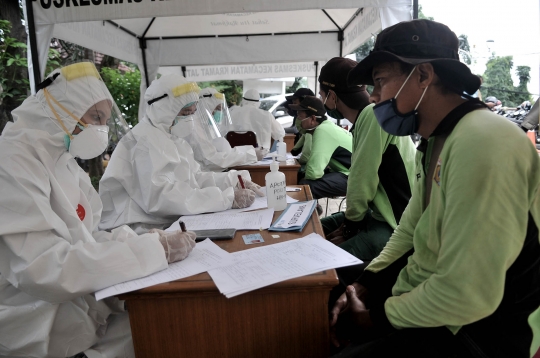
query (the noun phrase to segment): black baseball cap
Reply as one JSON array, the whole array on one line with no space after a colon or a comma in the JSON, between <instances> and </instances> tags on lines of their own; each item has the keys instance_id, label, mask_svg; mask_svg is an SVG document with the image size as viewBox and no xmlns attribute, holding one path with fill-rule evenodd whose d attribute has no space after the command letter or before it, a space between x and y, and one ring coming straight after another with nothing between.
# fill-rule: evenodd
<instances>
[{"instance_id":1,"label":"black baseball cap","mask_svg":"<svg viewBox=\"0 0 540 358\"><path fill-rule=\"evenodd\" d=\"M369 94L366 89L366 85L355 85L349 86L347 79L349 72L356 67L358 63L356 61L342 57L335 57L328 61L321 69L320 75L318 80L323 91L331 90L335 92L340 100L342 100L348 107L360 110L369 104Z\"/></svg>"},{"instance_id":2,"label":"black baseball cap","mask_svg":"<svg viewBox=\"0 0 540 358\"><path fill-rule=\"evenodd\" d=\"M470 69L459 60L459 41L456 35L446 25L430 20L419 19L401 22L385 29L378 35L373 49L368 56L359 63L348 75L348 85L363 84L373 84L372 71L374 66L386 62L398 61L413 65L429 62L433 65L435 72L443 82L448 84L457 91L466 92L472 94L476 92L480 86L480 81L479 77L471 73Z\"/></svg>"},{"instance_id":3,"label":"black baseball cap","mask_svg":"<svg viewBox=\"0 0 540 358\"><path fill-rule=\"evenodd\" d=\"M314 96L305 96L301 103L296 105L292 104L289 104L289 109L297 111L305 111L309 113L318 117L325 116L326 112L322 101Z\"/></svg>"},{"instance_id":4,"label":"black baseball cap","mask_svg":"<svg viewBox=\"0 0 540 358\"><path fill-rule=\"evenodd\" d=\"M292 102L293 98L297 98L301 100L306 96L315 96L311 89L307 88L299 88L293 95L287 96L285 97L288 102Z\"/></svg>"}]
</instances>

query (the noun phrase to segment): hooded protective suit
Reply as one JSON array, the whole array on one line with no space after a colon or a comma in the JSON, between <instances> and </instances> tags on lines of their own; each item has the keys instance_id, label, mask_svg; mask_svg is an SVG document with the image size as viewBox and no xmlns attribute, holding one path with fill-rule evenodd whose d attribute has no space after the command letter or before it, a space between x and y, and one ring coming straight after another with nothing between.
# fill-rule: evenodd
<instances>
[{"instance_id":1,"label":"hooded protective suit","mask_svg":"<svg viewBox=\"0 0 540 358\"><path fill-rule=\"evenodd\" d=\"M226 168L238 165L242 165L257 162L257 157L253 146L239 146L232 148L225 138L221 135L219 128L225 129L230 127L230 118L223 95L212 88L204 88L199 95L199 101L193 122L193 130L189 133L184 133L182 138L190 144L193 150L195 159L201 166L202 170L207 171L221 171ZM216 123L215 118L220 118L219 123Z\"/></svg>"},{"instance_id":2,"label":"hooded protective suit","mask_svg":"<svg viewBox=\"0 0 540 358\"><path fill-rule=\"evenodd\" d=\"M202 172L194 157L192 148L186 140L170 134L170 128L181 109L188 104L198 101L199 87L193 82L187 82L185 78L179 75L167 75L153 81L145 94L145 101L152 103L147 106L145 117L119 142L100 182L100 195L104 207L100 228L109 230L127 223L137 232L145 232L153 228L162 229L168 227L182 215L221 211L231 208L234 197L233 189L238 183L238 174L250 180L249 173L232 171L224 173ZM187 136L193 129L193 122L180 119L176 125L182 125Z\"/></svg>"},{"instance_id":3,"label":"hooded protective suit","mask_svg":"<svg viewBox=\"0 0 540 358\"><path fill-rule=\"evenodd\" d=\"M253 131L256 135L259 147L269 149L271 146L271 137L275 140L282 139L285 135L285 130L269 112L259 109L259 100L260 100L258 91L251 89L246 92L243 98L242 106L231 112L232 122L234 131Z\"/></svg>"},{"instance_id":4,"label":"hooded protective suit","mask_svg":"<svg viewBox=\"0 0 540 358\"><path fill-rule=\"evenodd\" d=\"M19 357L66 357L87 350L89 357L124 357L133 355L128 315L123 311L123 302L111 297L97 302L93 294L97 290L125 281L145 276L166 268L167 262L158 234L137 235L125 225L110 233L97 231L102 205L86 173L82 171L65 146L65 132L55 117L54 110L59 115L66 130L72 133L77 122L56 104L52 111L44 95L45 90L40 90L12 112L15 122L7 125L0 138L0 247L0 356ZM55 70L52 75L59 74L46 91L78 119L94 104L105 99L114 102L92 63L81 63Z\"/></svg>"}]
</instances>

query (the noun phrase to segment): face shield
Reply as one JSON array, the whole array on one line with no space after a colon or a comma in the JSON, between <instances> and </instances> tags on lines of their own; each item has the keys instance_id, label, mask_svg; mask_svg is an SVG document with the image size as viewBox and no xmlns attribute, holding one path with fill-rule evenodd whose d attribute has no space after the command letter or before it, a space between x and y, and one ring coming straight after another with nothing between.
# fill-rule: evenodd
<instances>
[{"instance_id":1,"label":"face shield","mask_svg":"<svg viewBox=\"0 0 540 358\"><path fill-rule=\"evenodd\" d=\"M232 122L230 114L226 103L225 96L221 93L217 92L212 94L206 94L201 97L199 103L199 110L202 111L204 110L208 116L212 118L221 136L225 136L232 127Z\"/></svg>"},{"instance_id":2,"label":"face shield","mask_svg":"<svg viewBox=\"0 0 540 358\"><path fill-rule=\"evenodd\" d=\"M93 63L89 62L82 62L66 66L53 72L47 79L38 86L38 97L50 119L64 132L66 149L75 157L83 159L91 159L103 153L112 141L118 142L129 128Z\"/></svg>"}]
</instances>

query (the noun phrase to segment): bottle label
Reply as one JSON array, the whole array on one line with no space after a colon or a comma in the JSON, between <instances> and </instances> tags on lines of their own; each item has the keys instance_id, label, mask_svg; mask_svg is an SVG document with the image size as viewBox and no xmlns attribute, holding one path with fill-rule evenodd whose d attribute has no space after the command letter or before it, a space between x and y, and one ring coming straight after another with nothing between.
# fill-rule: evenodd
<instances>
[{"instance_id":1,"label":"bottle label","mask_svg":"<svg viewBox=\"0 0 540 358\"><path fill-rule=\"evenodd\" d=\"M280 181L282 182L277 182L271 183L269 187L270 193L266 194L273 195L279 200L283 200L281 199L286 198L286 182L284 181Z\"/></svg>"}]
</instances>

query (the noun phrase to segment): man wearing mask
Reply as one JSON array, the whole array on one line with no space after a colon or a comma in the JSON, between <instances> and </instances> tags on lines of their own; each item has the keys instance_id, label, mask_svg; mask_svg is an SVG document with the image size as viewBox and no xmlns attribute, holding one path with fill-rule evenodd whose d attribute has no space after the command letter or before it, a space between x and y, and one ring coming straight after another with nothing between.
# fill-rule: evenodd
<instances>
[{"instance_id":1,"label":"man wearing mask","mask_svg":"<svg viewBox=\"0 0 540 358\"><path fill-rule=\"evenodd\" d=\"M297 117L301 122L302 128L309 132L312 131L312 149L309 159L306 164L305 178L298 183L304 185L309 185L314 199L336 196L345 195L347 188L347 181L351 160L352 136L347 131L327 120L326 113L322 102L318 98L311 96L307 96L297 105L289 105L292 110L298 111Z\"/></svg>"},{"instance_id":2,"label":"man wearing mask","mask_svg":"<svg viewBox=\"0 0 540 358\"><path fill-rule=\"evenodd\" d=\"M233 126L233 131L253 131L256 135L258 146L265 149L270 149L271 145L271 139L278 140L283 139L285 135L285 131L279 122L267 111L259 109L260 99L258 91L250 88L244 95L241 107L237 108L231 113Z\"/></svg>"},{"instance_id":3,"label":"man wearing mask","mask_svg":"<svg viewBox=\"0 0 540 358\"><path fill-rule=\"evenodd\" d=\"M199 164L195 161L192 147L182 137L190 134L193 130L193 120L184 120L195 112L200 90L196 83L187 81L184 77L175 74L161 77L153 82L144 94L147 104L145 117L118 143L100 183L100 195L104 207L100 228L108 230L126 224L130 226L137 232L146 232L152 228L161 229L168 227L182 215L221 211L232 208L242 208L250 206L254 202L255 194L251 189L258 191L258 186L250 181L249 173L245 171L238 172L233 170L224 173L202 172ZM238 174L242 174L247 189L242 189L238 182Z\"/></svg>"},{"instance_id":4,"label":"man wearing mask","mask_svg":"<svg viewBox=\"0 0 540 358\"><path fill-rule=\"evenodd\" d=\"M319 80L321 84L320 94L327 108L340 118L347 118L353 125L351 131L353 138L352 160L347 187L347 207L345 212L336 213L321 220L327 238L347 251L364 261L370 261L379 255L399 221L411 195L414 176L414 163L415 149L410 137L402 137L389 134L382 129L375 118L372 105L368 105L369 95L365 89L365 85L348 87L347 75L358 63L347 58L337 57L327 62L321 69Z\"/></svg>"},{"instance_id":5,"label":"man wearing mask","mask_svg":"<svg viewBox=\"0 0 540 358\"><path fill-rule=\"evenodd\" d=\"M298 119L296 111L290 110L292 112L294 119L293 124L298 130L297 136L299 137L291 151L292 155L296 156L301 153L301 155L298 161L301 165L297 179L297 183L305 177L305 166L311 153L312 141L311 132L307 132L301 125L302 121ZM307 96L314 96L314 94L309 88L300 88L292 95L286 97L288 103L295 105L297 105Z\"/></svg>"},{"instance_id":6,"label":"man wearing mask","mask_svg":"<svg viewBox=\"0 0 540 358\"><path fill-rule=\"evenodd\" d=\"M15 121L6 126L0 138L0 301L0 357L69 357L84 351L88 357L134 357L128 313L124 310L124 302L112 297L96 302L94 292L112 285L146 276L166 268L167 264L185 258L195 245L193 232L150 233L138 236L128 226L121 226L111 232L98 231L102 204L86 173L79 167L74 158L90 159L102 154L108 145L109 126L114 129L119 125L127 125L92 62L73 64L54 71L37 88L37 93L29 97L12 112Z\"/></svg>"},{"instance_id":7,"label":"man wearing mask","mask_svg":"<svg viewBox=\"0 0 540 358\"><path fill-rule=\"evenodd\" d=\"M262 159L264 153L257 153L256 149L252 146L238 146L232 149L228 141L223 137L230 126L230 116L226 105L224 95L211 88L204 88L199 94L199 101L196 107L196 111L188 115L176 118L182 122L180 125L172 127L171 133L182 138L188 142L193 150L195 159L201 166L201 170L206 171L213 171L220 172L232 166L250 164ZM193 127L188 130L183 125L187 125Z\"/></svg>"},{"instance_id":8,"label":"man wearing mask","mask_svg":"<svg viewBox=\"0 0 540 358\"><path fill-rule=\"evenodd\" d=\"M383 129L392 135L407 136L417 133L422 137L416 162L416 180L411 199L396 229L381 254L370 263L362 275L337 302L332 311L331 325L343 328L358 341L343 350L337 357L388 357L399 356L432 357L527 357L531 354L532 332L526 319L540 304L540 248L538 227L540 223L540 158L523 131L505 119L489 111L483 103L464 94L474 94L481 82L458 57L459 39L447 26L430 20L412 20L388 27L378 35L373 51L349 73L349 84L374 84L372 99L377 120ZM540 322L531 320L531 324L537 328Z\"/></svg>"}]
</instances>

